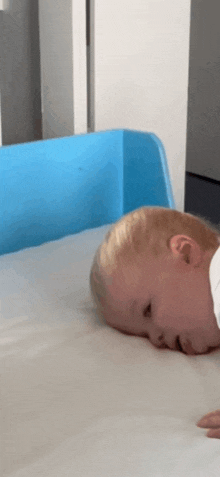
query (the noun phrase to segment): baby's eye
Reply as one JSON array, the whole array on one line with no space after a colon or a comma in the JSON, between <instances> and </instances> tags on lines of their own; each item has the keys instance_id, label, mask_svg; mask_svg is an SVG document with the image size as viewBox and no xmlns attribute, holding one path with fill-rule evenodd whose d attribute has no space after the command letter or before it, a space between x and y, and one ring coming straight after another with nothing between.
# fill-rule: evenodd
<instances>
[{"instance_id":1,"label":"baby's eye","mask_svg":"<svg viewBox=\"0 0 220 477\"><path fill-rule=\"evenodd\" d=\"M144 317L148 317L151 316L151 302L143 311L143 315Z\"/></svg>"}]
</instances>

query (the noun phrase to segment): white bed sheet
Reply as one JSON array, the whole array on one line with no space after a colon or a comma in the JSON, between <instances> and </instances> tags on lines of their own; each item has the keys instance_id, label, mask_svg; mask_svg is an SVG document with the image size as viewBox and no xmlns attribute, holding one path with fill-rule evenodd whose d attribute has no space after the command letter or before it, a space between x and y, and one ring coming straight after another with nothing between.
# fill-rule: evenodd
<instances>
[{"instance_id":1,"label":"white bed sheet","mask_svg":"<svg viewBox=\"0 0 220 477\"><path fill-rule=\"evenodd\" d=\"M78 477L153 477L218 476L220 467L220 440L206 438L206 430L195 427L197 420L205 414L220 407L220 349L203 356L186 356L175 351L155 349L146 339L126 336L98 321L89 289L89 273L94 253L110 226L104 226L37 247L0 257L0 284L1 306L0 336L1 408L1 476L20 477Z\"/></svg>"}]
</instances>

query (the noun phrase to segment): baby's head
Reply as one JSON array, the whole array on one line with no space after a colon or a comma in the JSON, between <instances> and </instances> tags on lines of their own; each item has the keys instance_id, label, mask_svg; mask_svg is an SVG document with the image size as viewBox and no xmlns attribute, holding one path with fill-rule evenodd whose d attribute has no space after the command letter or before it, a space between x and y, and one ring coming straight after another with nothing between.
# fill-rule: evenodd
<instances>
[{"instance_id":1,"label":"baby's head","mask_svg":"<svg viewBox=\"0 0 220 477\"><path fill-rule=\"evenodd\" d=\"M97 251L93 263L90 276L91 290L99 311L110 326L128 334L146 337L157 347L167 347L173 349L182 350L188 354L202 354L220 345L220 333L214 313L209 276L210 261L220 244L219 231L208 220L174 210L161 207L143 207L124 216L112 226Z\"/></svg>"}]
</instances>

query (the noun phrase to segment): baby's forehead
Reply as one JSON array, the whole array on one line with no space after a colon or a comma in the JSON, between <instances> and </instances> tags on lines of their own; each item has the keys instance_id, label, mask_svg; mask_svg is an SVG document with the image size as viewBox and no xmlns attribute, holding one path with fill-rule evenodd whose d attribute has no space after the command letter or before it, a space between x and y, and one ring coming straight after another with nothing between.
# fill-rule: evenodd
<instances>
[{"instance_id":1,"label":"baby's forehead","mask_svg":"<svg viewBox=\"0 0 220 477\"><path fill-rule=\"evenodd\" d=\"M107 279L107 283L113 288L117 288L122 289L131 288L140 287L141 283L149 278L153 279L154 274L155 270L156 261L155 257L151 256L144 256L142 257L136 257L127 262L122 260L117 263L109 274L110 275L106 275ZM160 269L165 269L166 267L165 263L162 262Z\"/></svg>"},{"instance_id":2,"label":"baby's forehead","mask_svg":"<svg viewBox=\"0 0 220 477\"><path fill-rule=\"evenodd\" d=\"M108 295L108 302L113 312L116 312L124 319L129 316L133 316L134 317L137 310L137 306L140 301L147 299L149 292L149 287L146 279L144 278L143 274L139 273L134 270L131 271L129 270L123 272L123 274L121 270L109 278L107 283Z\"/></svg>"},{"instance_id":3,"label":"baby's forehead","mask_svg":"<svg viewBox=\"0 0 220 477\"><path fill-rule=\"evenodd\" d=\"M137 309L137 304L143 303L143 305L149 301L151 296L156 296L159 281L164 281L164 276L166 281L167 269L164 261L156 265L155 261L147 260L140 262L136 261L129 265L116 267L113 272L107 276L106 287L108 291L109 301L114 307L114 309L121 310L121 313L130 313L134 314L134 309Z\"/></svg>"}]
</instances>

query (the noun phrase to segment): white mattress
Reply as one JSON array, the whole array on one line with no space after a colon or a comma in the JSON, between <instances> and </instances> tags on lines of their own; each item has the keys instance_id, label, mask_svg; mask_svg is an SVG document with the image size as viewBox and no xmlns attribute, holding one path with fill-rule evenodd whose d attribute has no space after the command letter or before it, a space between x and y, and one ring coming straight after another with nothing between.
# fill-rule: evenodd
<instances>
[{"instance_id":1,"label":"white mattress","mask_svg":"<svg viewBox=\"0 0 220 477\"><path fill-rule=\"evenodd\" d=\"M1 347L1 420L0 425L1 441L1 476L20 477L147 477L219 476L220 462L220 440L206 438L206 430L197 428L196 423L203 415L220 407L220 350L201 356L186 356L175 351L156 349L144 338L126 336L98 321L89 289L89 271L95 251L109 227L105 226L38 247L0 257L0 283L1 305L0 339Z\"/></svg>"}]
</instances>

